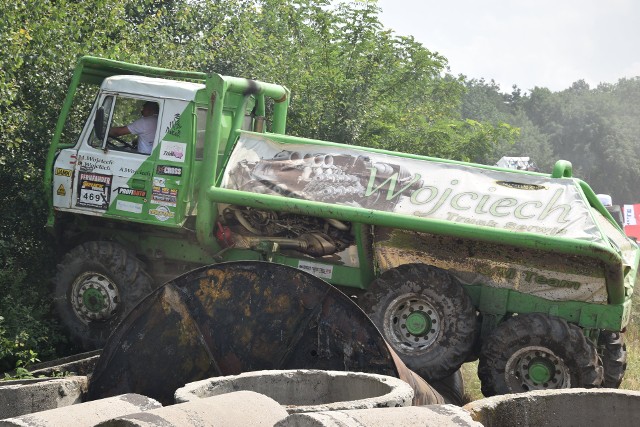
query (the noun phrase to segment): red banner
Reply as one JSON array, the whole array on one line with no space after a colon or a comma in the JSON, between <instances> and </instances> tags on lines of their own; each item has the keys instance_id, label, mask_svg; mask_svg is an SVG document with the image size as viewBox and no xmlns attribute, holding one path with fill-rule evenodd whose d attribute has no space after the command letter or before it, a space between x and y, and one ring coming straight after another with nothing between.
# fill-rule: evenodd
<instances>
[{"instance_id":1,"label":"red banner","mask_svg":"<svg viewBox=\"0 0 640 427\"><path fill-rule=\"evenodd\" d=\"M624 209L623 213L624 219L624 230L627 236L637 239L640 239L640 204L634 204L630 205L624 205Z\"/></svg>"}]
</instances>

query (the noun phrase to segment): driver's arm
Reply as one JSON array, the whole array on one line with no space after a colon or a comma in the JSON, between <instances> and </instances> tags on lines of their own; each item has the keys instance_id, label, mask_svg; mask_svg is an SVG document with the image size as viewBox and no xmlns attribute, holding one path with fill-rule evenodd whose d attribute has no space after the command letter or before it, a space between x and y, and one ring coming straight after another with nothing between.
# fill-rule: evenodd
<instances>
[{"instance_id":1,"label":"driver's arm","mask_svg":"<svg viewBox=\"0 0 640 427\"><path fill-rule=\"evenodd\" d=\"M118 127L114 127L110 128L108 135L111 137L118 137L130 134L131 133L127 126L120 126Z\"/></svg>"}]
</instances>

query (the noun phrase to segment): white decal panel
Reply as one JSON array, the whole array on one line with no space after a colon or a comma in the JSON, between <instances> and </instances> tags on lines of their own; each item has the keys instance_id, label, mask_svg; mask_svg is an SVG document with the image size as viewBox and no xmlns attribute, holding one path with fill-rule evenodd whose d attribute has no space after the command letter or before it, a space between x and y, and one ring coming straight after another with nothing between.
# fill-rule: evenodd
<instances>
[{"instance_id":1,"label":"white decal panel","mask_svg":"<svg viewBox=\"0 0 640 427\"><path fill-rule=\"evenodd\" d=\"M142 212L143 205L140 203L130 202L122 200L118 200L116 203L116 209L122 211L138 214L141 214Z\"/></svg>"},{"instance_id":2,"label":"white decal panel","mask_svg":"<svg viewBox=\"0 0 640 427\"><path fill-rule=\"evenodd\" d=\"M420 160L370 152L353 147L341 147L307 144L283 144L263 136L242 134L231 156L221 184L224 188L387 211L469 225L551 236L571 238L603 243L603 239L590 213L589 208L574 180L486 169L470 165Z\"/></svg>"}]
</instances>

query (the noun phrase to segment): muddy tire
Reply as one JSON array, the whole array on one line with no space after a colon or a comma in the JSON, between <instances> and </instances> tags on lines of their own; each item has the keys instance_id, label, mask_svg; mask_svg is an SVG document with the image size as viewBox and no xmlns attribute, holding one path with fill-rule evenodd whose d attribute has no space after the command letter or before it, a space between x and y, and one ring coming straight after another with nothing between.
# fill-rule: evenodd
<instances>
[{"instance_id":1,"label":"muddy tire","mask_svg":"<svg viewBox=\"0 0 640 427\"><path fill-rule=\"evenodd\" d=\"M477 325L476 312L471 300L458 281L444 270L423 264L407 264L388 270L372 283L369 289L360 299L359 304L382 333L385 338L407 366L428 381L440 380L453 374L472 353L475 342Z\"/></svg>"},{"instance_id":2,"label":"muddy tire","mask_svg":"<svg viewBox=\"0 0 640 427\"><path fill-rule=\"evenodd\" d=\"M595 347L583 334L580 328L560 318L537 313L515 316L499 325L483 344L478 367L478 376L481 382L481 390L484 396L489 396L538 390L569 388L589 388L601 386L603 379L603 370Z\"/></svg>"},{"instance_id":3,"label":"muddy tire","mask_svg":"<svg viewBox=\"0 0 640 427\"><path fill-rule=\"evenodd\" d=\"M433 380L428 383L444 398L446 404L452 404L458 406L462 406L469 402L465 395L465 388L464 381L461 370L459 369L451 375L439 380Z\"/></svg>"},{"instance_id":4,"label":"muddy tire","mask_svg":"<svg viewBox=\"0 0 640 427\"><path fill-rule=\"evenodd\" d=\"M612 388L619 388L626 370L627 364L627 352L622 333L609 331L601 331L598 340L598 346L601 351L601 359L604 370L604 380L601 387Z\"/></svg>"},{"instance_id":5,"label":"muddy tire","mask_svg":"<svg viewBox=\"0 0 640 427\"><path fill-rule=\"evenodd\" d=\"M121 246L112 242L94 241L79 245L66 254L57 269L54 298L57 311L73 342L80 344L86 351L102 347L113 329L136 304L153 289L153 280L144 270L141 262L129 253Z\"/></svg>"}]
</instances>

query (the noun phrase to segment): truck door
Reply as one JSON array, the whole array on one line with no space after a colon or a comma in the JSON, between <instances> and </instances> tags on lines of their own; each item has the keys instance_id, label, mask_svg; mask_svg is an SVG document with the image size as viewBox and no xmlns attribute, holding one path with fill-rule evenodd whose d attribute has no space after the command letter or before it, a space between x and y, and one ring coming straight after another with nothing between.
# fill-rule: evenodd
<instances>
[{"instance_id":1,"label":"truck door","mask_svg":"<svg viewBox=\"0 0 640 427\"><path fill-rule=\"evenodd\" d=\"M112 126L126 126L139 118L142 105L147 101L158 102L161 114L163 106L162 100L116 94L102 93L92 117L93 126L88 126L90 130L84 133L78 150L71 209L94 215L126 217L136 220L143 220L144 206L150 193L153 165L149 154L139 153L134 135L127 135L116 138L108 137L108 129ZM156 126L153 146L157 146L159 126Z\"/></svg>"},{"instance_id":2,"label":"truck door","mask_svg":"<svg viewBox=\"0 0 640 427\"><path fill-rule=\"evenodd\" d=\"M159 126L160 130L160 135L157 147L151 157L154 163L152 170L151 190L148 196L147 220L158 225L172 227L181 225L185 220L185 212L190 204L187 190L190 186L190 166L192 162L194 141L194 126L195 120L193 103L183 100L166 98Z\"/></svg>"}]
</instances>

